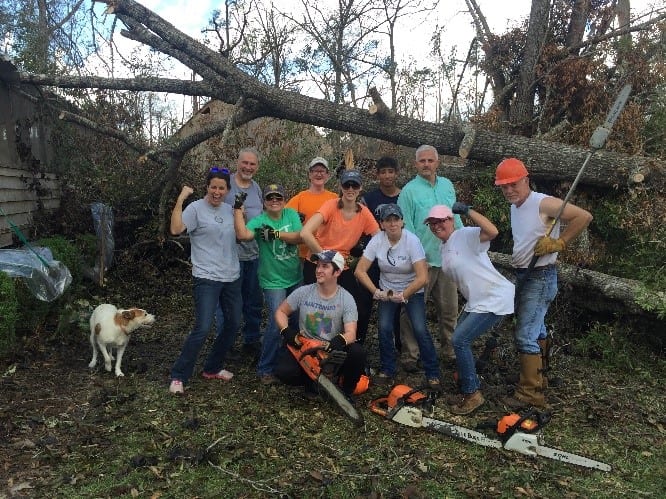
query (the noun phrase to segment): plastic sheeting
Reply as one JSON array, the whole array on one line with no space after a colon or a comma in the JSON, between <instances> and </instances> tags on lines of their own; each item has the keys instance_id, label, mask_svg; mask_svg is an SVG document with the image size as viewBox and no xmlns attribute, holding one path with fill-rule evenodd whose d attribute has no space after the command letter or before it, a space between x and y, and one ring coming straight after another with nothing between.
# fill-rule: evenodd
<instances>
[{"instance_id":1,"label":"plastic sheeting","mask_svg":"<svg viewBox=\"0 0 666 499\"><path fill-rule=\"evenodd\" d=\"M30 249L0 249L0 270L12 277L23 278L34 296L40 300L50 302L60 297L73 280L68 268L61 262L54 260L50 249L46 247L33 247L34 251L40 255L47 265Z\"/></svg>"}]
</instances>

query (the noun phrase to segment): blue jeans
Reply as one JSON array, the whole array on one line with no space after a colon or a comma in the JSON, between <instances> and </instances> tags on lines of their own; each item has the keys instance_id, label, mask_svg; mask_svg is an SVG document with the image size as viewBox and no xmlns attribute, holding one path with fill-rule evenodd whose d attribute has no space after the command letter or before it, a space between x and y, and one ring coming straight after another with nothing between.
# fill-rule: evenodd
<instances>
[{"instance_id":1,"label":"blue jeans","mask_svg":"<svg viewBox=\"0 0 666 499\"><path fill-rule=\"evenodd\" d=\"M258 362L257 371L258 375L273 374L276 355L282 341L274 316L277 309L287 296L301 285L299 283L286 289L264 289L264 297L268 310L268 320L266 329L264 333L260 358ZM289 326L297 331L299 327L299 318L297 310L289 316Z\"/></svg>"},{"instance_id":2,"label":"blue jeans","mask_svg":"<svg viewBox=\"0 0 666 499\"><path fill-rule=\"evenodd\" d=\"M439 378L440 374L436 350L431 336L427 329L424 293L420 293L410 296L408 303L402 305L411 323L414 336L419 348L420 357L427 379ZM397 370L396 361L396 352L394 343L393 330L395 313L400 304L387 301L381 301L378 308L379 326L380 371L392 377L396 375Z\"/></svg>"},{"instance_id":3,"label":"blue jeans","mask_svg":"<svg viewBox=\"0 0 666 499\"><path fill-rule=\"evenodd\" d=\"M540 354L538 339L543 339L547 337L547 333L545 325L545 317L549 307L557 293L557 269L555 265L536 268L527 274L526 269L516 269L516 289L515 312L517 320L516 333L516 343L519 353Z\"/></svg>"},{"instance_id":4,"label":"blue jeans","mask_svg":"<svg viewBox=\"0 0 666 499\"><path fill-rule=\"evenodd\" d=\"M241 275L241 288L238 295L235 299L242 302L242 312L244 321L243 332L243 344L258 343L261 339L261 334L260 330L261 326L263 302L261 289L259 285L258 276L258 271L259 259L240 261ZM224 316L222 308L218 307L215 318L216 322L216 334L219 335L223 329L224 325Z\"/></svg>"},{"instance_id":5,"label":"blue jeans","mask_svg":"<svg viewBox=\"0 0 666 499\"><path fill-rule=\"evenodd\" d=\"M241 288L241 282L240 278L232 282L223 282L194 277L193 282L193 288L195 311L195 323L184 343L180 355L172 367L171 372L171 378L180 380L185 384L192 375L198 355L210 331L216 308L221 305L225 318L223 331L216 337L203 367L203 371L207 373L217 373L222 369L225 356L233 344L240 325L241 305L238 299Z\"/></svg>"},{"instance_id":6,"label":"blue jeans","mask_svg":"<svg viewBox=\"0 0 666 499\"><path fill-rule=\"evenodd\" d=\"M463 312L460 316L452 338L453 347L456 357L457 371L462 393L467 394L475 393L480 387L480 382L476 373L475 360L472 351L472 344L474 340L489 330L502 320L503 316L487 313Z\"/></svg>"}]
</instances>

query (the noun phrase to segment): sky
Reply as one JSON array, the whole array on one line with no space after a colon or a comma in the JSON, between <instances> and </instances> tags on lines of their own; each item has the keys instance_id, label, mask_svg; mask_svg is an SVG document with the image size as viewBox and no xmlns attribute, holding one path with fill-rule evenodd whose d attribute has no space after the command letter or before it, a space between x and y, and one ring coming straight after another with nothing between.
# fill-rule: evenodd
<instances>
[{"instance_id":1,"label":"sky","mask_svg":"<svg viewBox=\"0 0 666 499\"><path fill-rule=\"evenodd\" d=\"M427 63L424 56L430 51L429 43L434 27L439 26L445 28L443 53L447 53L450 47L457 46L457 55L459 59L464 57L474 36L474 30L464 0L440 0L437 10L428 14L427 18L402 18L396 42L398 63L413 59L422 66ZM181 31L199 40L203 37L201 31L206 25L212 11L216 8L223 9L224 3L219 0L137 0L142 4L176 27ZM496 33L502 33L514 24L518 24L529 16L531 0L476 0L485 16L491 30ZM662 1L648 0L631 0L632 15L644 12L652 5L663 5ZM300 4L299 0L274 0L274 4L280 10L288 10L290 5L295 5L290 9L295 12ZM192 73L189 69L177 63L169 77L189 78ZM135 43L117 35L115 39L120 46ZM313 94L313 85L304 84L301 91ZM319 0L319 5L337 4L336 0ZM188 105L181 101L180 106L185 114Z\"/></svg>"}]
</instances>

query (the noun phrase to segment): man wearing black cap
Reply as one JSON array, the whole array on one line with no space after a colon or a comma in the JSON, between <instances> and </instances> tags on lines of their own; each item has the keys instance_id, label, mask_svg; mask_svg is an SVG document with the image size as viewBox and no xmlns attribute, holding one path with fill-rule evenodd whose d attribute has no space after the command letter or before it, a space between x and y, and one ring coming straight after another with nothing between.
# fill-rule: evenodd
<instances>
[{"instance_id":1,"label":"man wearing black cap","mask_svg":"<svg viewBox=\"0 0 666 499\"><path fill-rule=\"evenodd\" d=\"M348 354L339 371L342 380L342 391L350 398L365 368L366 353L362 345L356 342L356 331L358 315L355 302L350 293L336 283L345 266L344 256L333 250L324 250L311 256L316 265L316 282L296 289L278 308L275 314L275 319L285 343L298 347L298 334L326 342L329 350L343 350ZM310 380L287 348L281 348L278 353L275 371L275 375L286 384L312 386ZM299 320L299 330L289 327L289 316L297 311Z\"/></svg>"}]
</instances>

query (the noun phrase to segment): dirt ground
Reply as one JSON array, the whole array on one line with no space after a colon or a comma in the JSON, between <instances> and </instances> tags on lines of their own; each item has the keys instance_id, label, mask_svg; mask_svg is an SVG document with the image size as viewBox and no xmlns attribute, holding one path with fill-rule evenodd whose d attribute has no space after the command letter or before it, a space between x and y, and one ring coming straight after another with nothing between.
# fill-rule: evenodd
<instances>
[{"instance_id":1,"label":"dirt ground","mask_svg":"<svg viewBox=\"0 0 666 499\"><path fill-rule=\"evenodd\" d=\"M186 266L175 263L162 270L145 261L141 268L113 271L107 287L86 297L93 305L104 302L145 308L157 315L156 326L135 332L122 363L126 377L117 379L100 366L92 371L87 368L91 353L86 331L75 326L69 338L27 338L21 353L0 368L0 497L271 497L441 497L584 496L591 482L594 490L588 497L604 497L611 487L621 487L620 494L656 496L664 467L664 433L663 362L639 362L638 369L624 378L574 355L562 344L554 361L565 384L549 392L557 422L549 436L552 445L615 463L616 475L611 477L522 457L509 458L504 454L482 454L474 445L457 442L447 437L399 428L362 408L366 419L365 435L358 442L332 433L326 451L305 450L284 437L286 427L318 435L314 448L320 449L327 433L349 428L327 401L311 402L285 386L263 387L258 382L250 359L244 357L228 366L236 375L232 383L222 386L196 377L184 398L167 395L168 373L193 318L190 279ZM502 333L500 346L483 375L487 404L473 416L455 421L468 427L505 414L499 399L510 389L505 376L516 372L508 333ZM307 466L311 452L324 464L334 456L354 455L354 471L345 472L345 465ZM217 494L195 473L202 473L201 463L207 463L227 490ZM443 364L444 389L453 392L453 366ZM375 327L369 333L370 365L377 366ZM387 394L375 386L360 401L362 407L374 398ZM399 380L418 387L422 377L401 373ZM496 482L496 465L511 475L510 481ZM254 481L249 475L263 476L265 464L269 478ZM444 458L456 451L456 459Z\"/></svg>"}]
</instances>

